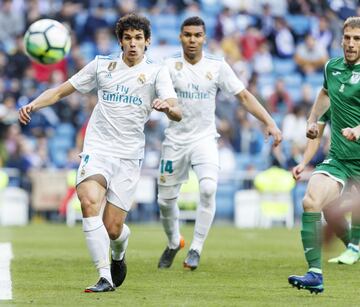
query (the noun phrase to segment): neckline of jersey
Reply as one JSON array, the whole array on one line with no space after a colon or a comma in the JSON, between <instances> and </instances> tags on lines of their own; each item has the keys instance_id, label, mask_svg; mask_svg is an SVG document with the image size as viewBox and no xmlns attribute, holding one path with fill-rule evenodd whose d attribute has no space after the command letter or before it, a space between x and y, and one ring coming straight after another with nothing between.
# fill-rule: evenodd
<instances>
[{"instance_id":1,"label":"neckline of jersey","mask_svg":"<svg viewBox=\"0 0 360 307\"><path fill-rule=\"evenodd\" d=\"M128 66L126 63L125 61L124 63L123 56L123 51L120 55L120 57L121 65L127 69L133 69L144 63L147 59L146 55L144 54L143 58L139 63L132 66Z\"/></svg>"}]
</instances>

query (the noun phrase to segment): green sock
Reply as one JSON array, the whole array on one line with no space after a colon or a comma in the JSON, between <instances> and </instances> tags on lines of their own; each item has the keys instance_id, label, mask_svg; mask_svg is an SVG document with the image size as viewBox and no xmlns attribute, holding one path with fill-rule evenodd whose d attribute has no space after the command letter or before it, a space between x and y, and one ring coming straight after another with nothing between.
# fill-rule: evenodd
<instances>
[{"instance_id":1,"label":"green sock","mask_svg":"<svg viewBox=\"0 0 360 307\"><path fill-rule=\"evenodd\" d=\"M350 229L346 229L346 230L340 237L339 235L339 240L340 238L343 243L344 243L345 247L347 247L350 242L350 236L351 238Z\"/></svg>"},{"instance_id":2,"label":"green sock","mask_svg":"<svg viewBox=\"0 0 360 307\"><path fill-rule=\"evenodd\" d=\"M302 227L301 234L305 257L310 269L311 268L321 269L321 213L317 212L304 212L302 216Z\"/></svg>"},{"instance_id":3,"label":"green sock","mask_svg":"<svg viewBox=\"0 0 360 307\"><path fill-rule=\"evenodd\" d=\"M354 244L354 245L358 246L360 241L360 222L352 219L351 228L350 234L351 233L350 239L350 243Z\"/></svg>"}]
</instances>

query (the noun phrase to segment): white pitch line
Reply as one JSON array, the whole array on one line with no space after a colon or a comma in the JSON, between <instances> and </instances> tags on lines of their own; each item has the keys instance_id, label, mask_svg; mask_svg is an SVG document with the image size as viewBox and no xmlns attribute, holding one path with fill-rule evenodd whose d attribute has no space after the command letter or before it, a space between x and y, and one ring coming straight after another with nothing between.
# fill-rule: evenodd
<instances>
[{"instance_id":1,"label":"white pitch line","mask_svg":"<svg viewBox=\"0 0 360 307\"><path fill-rule=\"evenodd\" d=\"M0 243L0 300L11 300L12 298L12 285L10 269L10 263L13 256L11 243L6 242L8 243Z\"/></svg>"}]
</instances>

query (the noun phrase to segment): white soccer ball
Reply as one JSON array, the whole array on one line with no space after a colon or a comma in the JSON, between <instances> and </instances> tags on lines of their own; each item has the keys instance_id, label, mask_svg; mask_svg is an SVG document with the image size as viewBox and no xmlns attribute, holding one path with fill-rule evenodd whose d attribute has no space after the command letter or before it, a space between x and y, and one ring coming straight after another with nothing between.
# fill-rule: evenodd
<instances>
[{"instance_id":1,"label":"white soccer ball","mask_svg":"<svg viewBox=\"0 0 360 307\"><path fill-rule=\"evenodd\" d=\"M24 42L26 53L34 60L42 64L50 64L55 63L63 59L69 52L71 45L71 41L70 34L66 27L59 22L51 19L41 19L30 25L24 36Z\"/></svg>"}]
</instances>

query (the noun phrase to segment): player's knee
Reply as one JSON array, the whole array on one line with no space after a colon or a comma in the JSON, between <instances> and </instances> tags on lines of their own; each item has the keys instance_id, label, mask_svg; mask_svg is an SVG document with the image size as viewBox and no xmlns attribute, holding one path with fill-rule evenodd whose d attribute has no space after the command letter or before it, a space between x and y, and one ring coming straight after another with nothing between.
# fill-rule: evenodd
<instances>
[{"instance_id":1,"label":"player's knee","mask_svg":"<svg viewBox=\"0 0 360 307\"><path fill-rule=\"evenodd\" d=\"M160 209L165 209L173 207L175 204L176 206L176 198L171 199L167 199L160 197L158 198L158 202Z\"/></svg>"},{"instance_id":2,"label":"player's knee","mask_svg":"<svg viewBox=\"0 0 360 307\"><path fill-rule=\"evenodd\" d=\"M105 228L106 228L110 239L112 240L116 240L120 236L123 229L123 224L121 223L108 223L104 222Z\"/></svg>"},{"instance_id":3,"label":"player's knee","mask_svg":"<svg viewBox=\"0 0 360 307\"><path fill-rule=\"evenodd\" d=\"M97 199L94 198L89 195L80 195L79 198L81 204L81 208L84 215L85 216L92 216L97 215Z\"/></svg>"},{"instance_id":4,"label":"player's knee","mask_svg":"<svg viewBox=\"0 0 360 307\"><path fill-rule=\"evenodd\" d=\"M202 197L207 198L207 199L210 198L215 195L217 187L217 184L215 180L209 178L205 178L201 180L199 185L201 198Z\"/></svg>"},{"instance_id":5,"label":"player's knee","mask_svg":"<svg viewBox=\"0 0 360 307\"><path fill-rule=\"evenodd\" d=\"M307 193L304 197L303 200L303 208L305 212L318 212L320 211L320 207L321 205L313 195Z\"/></svg>"}]
</instances>

